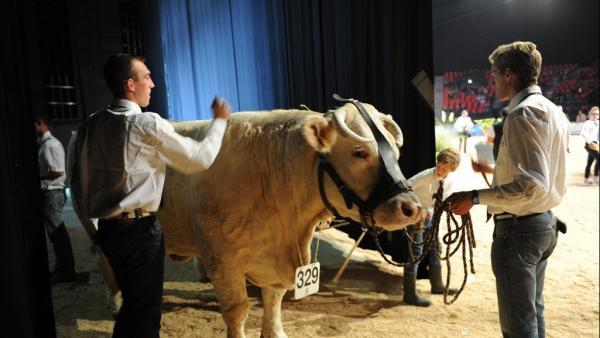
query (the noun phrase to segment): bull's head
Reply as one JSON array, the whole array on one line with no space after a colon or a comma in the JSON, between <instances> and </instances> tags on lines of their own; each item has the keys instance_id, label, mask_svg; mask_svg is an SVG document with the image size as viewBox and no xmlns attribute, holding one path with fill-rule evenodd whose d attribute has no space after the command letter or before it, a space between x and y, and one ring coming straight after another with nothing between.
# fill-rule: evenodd
<instances>
[{"instance_id":1,"label":"bull's head","mask_svg":"<svg viewBox=\"0 0 600 338\"><path fill-rule=\"evenodd\" d=\"M374 222L376 226L389 230L397 230L419 221L420 205L418 199L408 186L397 162L403 141L402 131L390 116L380 113L372 105L347 103L339 109L328 112L318 126L310 123L304 126L304 134L314 148L321 152L319 167L319 179L323 181L321 188L321 194L328 209L337 216L350 218L358 222ZM362 115L357 107L364 107Z\"/></svg>"}]
</instances>

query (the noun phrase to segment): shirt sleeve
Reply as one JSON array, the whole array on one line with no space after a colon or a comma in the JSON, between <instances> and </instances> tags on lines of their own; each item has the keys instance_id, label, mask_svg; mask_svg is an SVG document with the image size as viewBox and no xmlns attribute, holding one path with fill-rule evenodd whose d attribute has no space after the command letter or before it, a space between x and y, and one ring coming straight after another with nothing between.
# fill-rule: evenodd
<instances>
[{"instance_id":1,"label":"shirt sleeve","mask_svg":"<svg viewBox=\"0 0 600 338\"><path fill-rule=\"evenodd\" d=\"M157 118L157 133L158 141L156 148L162 159L170 166L179 171L186 173L190 173L203 171L209 168L216 158L220 150L228 121L218 118L213 121L206 134L203 140L199 142L179 134L175 131L172 125L162 118Z\"/></svg>"},{"instance_id":2,"label":"shirt sleeve","mask_svg":"<svg viewBox=\"0 0 600 338\"><path fill-rule=\"evenodd\" d=\"M505 164L511 172L517 173L511 182L501 184L489 189L479 190L480 203L490 206L497 207L524 202L546 193L549 189L549 170L546 155L543 150L547 141L547 124L540 120L529 117L525 114L511 114L506 120L504 127L503 141L508 145L510 153L510 162Z\"/></svg>"},{"instance_id":3,"label":"shirt sleeve","mask_svg":"<svg viewBox=\"0 0 600 338\"><path fill-rule=\"evenodd\" d=\"M48 166L48 172L65 172L65 163L64 165L65 159L64 151L61 146L54 145L50 145L44 155L45 160Z\"/></svg>"}]
</instances>

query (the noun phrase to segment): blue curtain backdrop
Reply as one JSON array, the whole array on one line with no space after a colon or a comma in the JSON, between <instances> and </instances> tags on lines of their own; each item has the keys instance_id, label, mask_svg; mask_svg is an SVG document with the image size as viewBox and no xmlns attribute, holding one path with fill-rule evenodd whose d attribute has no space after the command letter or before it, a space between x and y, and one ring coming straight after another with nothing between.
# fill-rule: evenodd
<instances>
[{"instance_id":1,"label":"blue curtain backdrop","mask_svg":"<svg viewBox=\"0 0 600 338\"><path fill-rule=\"evenodd\" d=\"M160 21L168 104L169 118L180 120L211 119L210 104L215 94L222 95L228 100L234 111L260 110L287 107L286 74L287 69L284 43L282 2L278 1L256 0L200 0L159 0Z\"/></svg>"}]
</instances>

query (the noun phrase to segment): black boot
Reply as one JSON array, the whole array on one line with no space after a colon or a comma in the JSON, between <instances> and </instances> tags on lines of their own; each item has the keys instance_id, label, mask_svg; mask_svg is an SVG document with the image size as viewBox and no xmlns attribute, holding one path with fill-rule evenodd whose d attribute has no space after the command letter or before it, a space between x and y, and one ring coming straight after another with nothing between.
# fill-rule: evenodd
<instances>
[{"instance_id":1,"label":"black boot","mask_svg":"<svg viewBox=\"0 0 600 338\"><path fill-rule=\"evenodd\" d=\"M405 270L403 284L404 289L403 292L404 293L403 297L404 303L417 306L426 307L431 305L431 302L419 294L416 289L416 273L412 272L406 272Z\"/></svg>"},{"instance_id":2,"label":"black boot","mask_svg":"<svg viewBox=\"0 0 600 338\"><path fill-rule=\"evenodd\" d=\"M74 260L70 238L63 222L48 236L53 246L56 260L53 272L50 275L50 279L51 283L69 282L75 280Z\"/></svg>"},{"instance_id":3,"label":"black boot","mask_svg":"<svg viewBox=\"0 0 600 338\"><path fill-rule=\"evenodd\" d=\"M435 267L429 266L429 276L431 287L431 294L443 294L444 292L445 285L442 279L442 271L441 267ZM458 290L454 288L448 288L448 294L451 295L457 294Z\"/></svg>"}]
</instances>

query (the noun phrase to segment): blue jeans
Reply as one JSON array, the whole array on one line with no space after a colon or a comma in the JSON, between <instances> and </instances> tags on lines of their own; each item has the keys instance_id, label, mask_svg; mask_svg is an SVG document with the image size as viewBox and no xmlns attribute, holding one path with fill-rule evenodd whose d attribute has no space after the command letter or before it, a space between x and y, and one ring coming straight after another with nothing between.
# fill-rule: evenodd
<instances>
[{"instance_id":1,"label":"blue jeans","mask_svg":"<svg viewBox=\"0 0 600 338\"><path fill-rule=\"evenodd\" d=\"M52 234L60 225L64 223L64 219L63 210L66 200L65 189L54 189L52 190L43 190L43 210L44 222L46 229L48 235Z\"/></svg>"},{"instance_id":2,"label":"blue jeans","mask_svg":"<svg viewBox=\"0 0 600 338\"><path fill-rule=\"evenodd\" d=\"M491 253L492 267L496 280L499 316L502 333L504 337L545 337L543 289L548 256L552 254L557 242L556 219L550 211L539 215L515 219L511 218L495 221L495 226Z\"/></svg>"}]
</instances>

